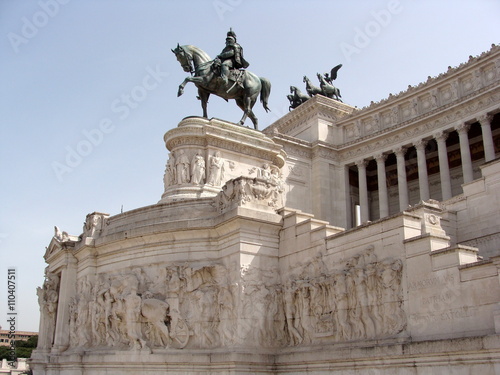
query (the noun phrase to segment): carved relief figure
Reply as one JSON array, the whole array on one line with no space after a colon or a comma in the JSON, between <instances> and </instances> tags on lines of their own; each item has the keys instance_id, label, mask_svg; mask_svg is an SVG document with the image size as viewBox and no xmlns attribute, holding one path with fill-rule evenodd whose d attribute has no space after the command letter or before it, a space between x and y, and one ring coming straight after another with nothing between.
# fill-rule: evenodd
<instances>
[{"instance_id":1,"label":"carved relief figure","mask_svg":"<svg viewBox=\"0 0 500 375\"><path fill-rule=\"evenodd\" d=\"M395 124L399 123L399 111L398 107L393 107L391 113L391 120L393 124Z\"/></svg>"},{"instance_id":2,"label":"carved relief figure","mask_svg":"<svg viewBox=\"0 0 500 375\"><path fill-rule=\"evenodd\" d=\"M187 156L184 154L184 150L179 150L177 155L176 156L176 183L179 184L188 183L190 180L190 163Z\"/></svg>"},{"instance_id":3,"label":"carved relief figure","mask_svg":"<svg viewBox=\"0 0 500 375\"><path fill-rule=\"evenodd\" d=\"M76 323L76 333L78 344L78 346L86 346L91 345L90 321L91 319L89 308L89 304L91 296L92 286L89 279L89 276L83 276L79 281L77 285L78 294L78 300L77 309L78 313Z\"/></svg>"},{"instance_id":4,"label":"carved relief figure","mask_svg":"<svg viewBox=\"0 0 500 375\"><path fill-rule=\"evenodd\" d=\"M98 238L102 231L104 226L105 218L104 214L95 213L91 213L86 216L86 220L83 229L85 237Z\"/></svg>"},{"instance_id":5,"label":"carved relief figure","mask_svg":"<svg viewBox=\"0 0 500 375\"><path fill-rule=\"evenodd\" d=\"M320 254L304 265L298 267L302 269L297 277L287 282L284 295L285 315L291 345L313 342L319 338L331 337L338 341L365 339L397 334L406 327L405 313L402 309L402 294L401 289L402 261L389 258L378 261L374 251L374 247L370 246L366 250L347 259L343 269L329 271Z\"/></svg>"},{"instance_id":6,"label":"carved relief figure","mask_svg":"<svg viewBox=\"0 0 500 375\"><path fill-rule=\"evenodd\" d=\"M437 89L433 89L432 91L431 89L431 106L434 108L438 107L438 91Z\"/></svg>"},{"instance_id":7,"label":"carved relief figure","mask_svg":"<svg viewBox=\"0 0 500 375\"><path fill-rule=\"evenodd\" d=\"M139 349L144 348L146 343L142 335L140 321L142 300L140 296L133 292L132 292L123 298L125 307L125 319L126 331L130 346L135 349Z\"/></svg>"},{"instance_id":8,"label":"carved relief figure","mask_svg":"<svg viewBox=\"0 0 500 375\"><path fill-rule=\"evenodd\" d=\"M418 114L418 102L417 98L412 98L411 101L411 115L412 117L416 117Z\"/></svg>"},{"instance_id":9,"label":"carved relief figure","mask_svg":"<svg viewBox=\"0 0 500 375\"><path fill-rule=\"evenodd\" d=\"M204 184L205 182L205 174L206 172L205 161L202 155L198 152L195 156L192 161L191 182L196 185Z\"/></svg>"},{"instance_id":10,"label":"carved relief figure","mask_svg":"<svg viewBox=\"0 0 500 375\"><path fill-rule=\"evenodd\" d=\"M224 178L224 161L221 157L220 151L216 151L210 158L209 169L209 175L208 179L207 184L214 186L220 186Z\"/></svg>"},{"instance_id":11,"label":"carved relief figure","mask_svg":"<svg viewBox=\"0 0 500 375\"><path fill-rule=\"evenodd\" d=\"M55 226L54 229L54 238L55 238L60 242L64 242L69 241L69 236L67 232L66 231L62 231L58 228L60 227Z\"/></svg>"},{"instance_id":12,"label":"carved relief figure","mask_svg":"<svg viewBox=\"0 0 500 375\"><path fill-rule=\"evenodd\" d=\"M242 344L266 347L318 343L325 339L337 342L379 338L399 334L406 326L401 285L402 261L389 258L378 260L373 245L348 258L335 269L327 265L325 256L320 253L309 261L294 266L286 282L282 281L277 268L263 269L248 266L232 276L224 265L216 264L194 268L186 265L151 266L147 272L141 267L136 267L121 274L103 275L88 275L78 279L76 298L71 300L69 309L70 347L110 347L135 349L150 348L210 348ZM50 277L43 287L50 291L55 281ZM39 291L40 300L46 295Z\"/></svg>"},{"instance_id":13,"label":"carved relief figure","mask_svg":"<svg viewBox=\"0 0 500 375\"><path fill-rule=\"evenodd\" d=\"M473 78L473 84L474 90L479 90L482 86L482 74L481 70L478 69L474 71Z\"/></svg>"},{"instance_id":14,"label":"carved relief figure","mask_svg":"<svg viewBox=\"0 0 500 375\"><path fill-rule=\"evenodd\" d=\"M296 287L295 282L288 280L285 287L284 300L285 313L286 323L289 335L289 341L291 346L300 344L303 340L302 336L298 330L300 322L296 304L294 303L295 299Z\"/></svg>"},{"instance_id":15,"label":"carved relief figure","mask_svg":"<svg viewBox=\"0 0 500 375\"><path fill-rule=\"evenodd\" d=\"M343 271L337 271L333 276L333 292L335 304L334 316L335 324L337 328L336 338L339 340L343 339L347 340L351 339L351 332L352 332L348 317L348 298L346 280L346 273Z\"/></svg>"},{"instance_id":16,"label":"carved relief figure","mask_svg":"<svg viewBox=\"0 0 500 375\"><path fill-rule=\"evenodd\" d=\"M406 324L405 316L401 308L402 302L400 295L401 295L401 278L402 262L398 260L387 259L380 263L379 273L380 281L380 289L383 314L382 314L384 325L384 333L400 332Z\"/></svg>"},{"instance_id":17,"label":"carved relief figure","mask_svg":"<svg viewBox=\"0 0 500 375\"><path fill-rule=\"evenodd\" d=\"M451 82L451 85L452 99L458 99L459 97L459 84L458 80L455 80Z\"/></svg>"},{"instance_id":18,"label":"carved relief figure","mask_svg":"<svg viewBox=\"0 0 500 375\"><path fill-rule=\"evenodd\" d=\"M69 324L70 338L70 346L74 347L78 345L78 338L76 334L76 324L78 315L77 304L77 299L74 297L72 297L69 304L69 312L70 320Z\"/></svg>"},{"instance_id":19,"label":"carved relief figure","mask_svg":"<svg viewBox=\"0 0 500 375\"><path fill-rule=\"evenodd\" d=\"M171 153L168 160L166 164L166 168L164 178L164 185L165 189L169 186L175 185L176 183L176 175L175 158L173 157L173 153Z\"/></svg>"},{"instance_id":20,"label":"carved relief figure","mask_svg":"<svg viewBox=\"0 0 500 375\"><path fill-rule=\"evenodd\" d=\"M178 324L180 316L179 299L179 295L181 292L181 282L179 277L177 268L171 268L167 270L167 278L166 301L170 307L170 317L171 321L170 324L173 330L172 335L176 335L176 331Z\"/></svg>"},{"instance_id":21,"label":"carved relief figure","mask_svg":"<svg viewBox=\"0 0 500 375\"><path fill-rule=\"evenodd\" d=\"M355 308L359 310L359 314L362 327L362 337L372 338L375 337L375 326L371 317L369 310L369 300L367 294L366 280L366 276L363 268L355 268L353 272L354 283L355 287L356 295L356 306Z\"/></svg>"},{"instance_id":22,"label":"carved relief figure","mask_svg":"<svg viewBox=\"0 0 500 375\"><path fill-rule=\"evenodd\" d=\"M219 328L219 336L221 340L221 345L226 346L230 345L234 342L235 328L235 324L236 316L234 308L235 306L233 294L229 286L221 286L218 291L217 300L219 312L219 317L220 321Z\"/></svg>"},{"instance_id":23,"label":"carved relief figure","mask_svg":"<svg viewBox=\"0 0 500 375\"><path fill-rule=\"evenodd\" d=\"M37 289L38 301L40 306L41 320L41 327L40 338L38 344L38 348L45 349L50 349L52 346L54 338L59 291L59 276L52 273L48 273L42 288L38 287Z\"/></svg>"},{"instance_id":24,"label":"carved relief figure","mask_svg":"<svg viewBox=\"0 0 500 375\"><path fill-rule=\"evenodd\" d=\"M149 325L149 329L148 332L150 341L152 342L154 346L159 345L157 346L168 347L171 341L169 330L165 322L167 320L170 306L167 302L152 298L152 295L146 293L142 302L141 311L142 315L146 320Z\"/></svg>"}]
</instances>

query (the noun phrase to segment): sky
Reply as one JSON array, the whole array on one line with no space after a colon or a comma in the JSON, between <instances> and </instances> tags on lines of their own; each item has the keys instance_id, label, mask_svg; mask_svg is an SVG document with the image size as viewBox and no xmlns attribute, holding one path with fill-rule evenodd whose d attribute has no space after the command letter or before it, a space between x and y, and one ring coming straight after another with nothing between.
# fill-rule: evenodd
<instances>
[{"instance_id":1,"label":"sky","mask_svg":"<svg viewBox=\"0 0 500 375\"><path fill-rule=\"evenodd\" d=\"M302 79L305 74L317 85L316 72L325 73L338 64L343 64L335 84L341 91L344 103L360 108L416 85L487 50L500 39L500 0L366 0L339 1L301 0L192 0L188 1L130 0L0 0L0 326L7 328L8 290L7 281L8 269L16 268L17 330L38 331L39 310L35 288L43 284L45 264L43 256L57 226L73 235L81 234L86 214L96 211L112 214L158 203L163 191L163 175L168 154L163 141L164 132L174 128L184 117L203 114L195 87L188 83L183 96L177 97L178 86L186 76L171 50L178 45L193 44L214 57L224 48L226 33L232 27L250 65L248 70L271 80L270 113L266 113L258 101L254 108L261 131L288 112L287 94L291 85L305 91ZM238 123L242 113L234 102L211 96L207 115Z\"/></svg>"}]
</instances>

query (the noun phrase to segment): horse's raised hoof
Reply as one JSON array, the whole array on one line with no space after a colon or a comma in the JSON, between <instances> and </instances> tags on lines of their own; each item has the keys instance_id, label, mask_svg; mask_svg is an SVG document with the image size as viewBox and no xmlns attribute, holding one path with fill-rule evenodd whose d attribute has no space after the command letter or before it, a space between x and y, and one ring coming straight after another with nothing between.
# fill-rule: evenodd
<instances>
[{"instance_id":1,"label":"horse's raised hoof","mask_svg":"<svg viewBox=\"0 0 500 375\"><path fill-rule=\"evenodd\" d=\"M178 97L182 95L184 90L182 89L184 88L179 88L177 95Z\"/></svg>"}]
</instances>

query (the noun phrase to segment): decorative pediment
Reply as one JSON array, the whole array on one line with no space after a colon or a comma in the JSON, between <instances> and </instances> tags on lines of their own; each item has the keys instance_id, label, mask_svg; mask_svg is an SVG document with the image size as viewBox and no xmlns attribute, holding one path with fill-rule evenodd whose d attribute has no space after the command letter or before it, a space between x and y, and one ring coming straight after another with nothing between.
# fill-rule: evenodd
<instances>
[{"instance_id":1,"label":"decorative pediment","mask_svg":"<svg viewBox=\"0 0 500 375\"><path fill-rule=\"evenodd\" d=\"M60 251L69 247L73 248L76 243L80 241L80 239L78 236L70 235L66 232L60 230L56 225L54 228L55 233L49 245L46 249L45 256L44 254L44 259L48 260L47 259Z\"/></svg>"}]
</instances>

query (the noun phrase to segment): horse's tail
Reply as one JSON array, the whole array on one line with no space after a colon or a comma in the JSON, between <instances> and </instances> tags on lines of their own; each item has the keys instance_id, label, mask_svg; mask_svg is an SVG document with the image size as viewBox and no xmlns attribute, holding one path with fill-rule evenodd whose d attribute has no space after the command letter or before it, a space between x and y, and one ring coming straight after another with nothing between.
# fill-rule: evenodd
<instances>
[{"instance_id":1,"label":"horse's tail","mask_svg":"<svg viewBox=\"0 0 500 375\"><path fill-rule=\"evenodd\" d=\"M337 92L339 97L342 97L340 91L341 90L337 88Z\"/></svg>"},{"instance_id":2,"label":"horse's tail","mask_svg":"<svg viewBox=\"0 0 500 375\"><path fill-rule=\"evenodd\" d=\"M270 110L267 105L270 94L271 89L271 85L270 81L266 78L262 77L259 77L259 78L261 82L260 101L261 101L266 112L269 112Z\"/></svg>"}]
</instances>

